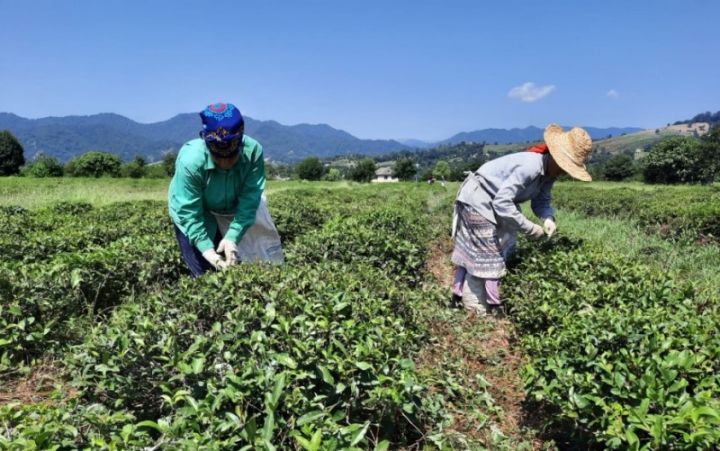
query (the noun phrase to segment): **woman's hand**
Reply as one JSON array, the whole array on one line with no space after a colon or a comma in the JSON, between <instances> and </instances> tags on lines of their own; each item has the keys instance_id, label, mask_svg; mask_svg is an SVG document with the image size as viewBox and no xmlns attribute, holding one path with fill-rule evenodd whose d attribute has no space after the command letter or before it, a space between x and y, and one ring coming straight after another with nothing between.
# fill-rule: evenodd
<instances>
[{"instance_id":1,"label":"woman's hand","mask_svg":"<svg viewBox=\"0 0 720 451\"><path fill-rule=\"evenodd\" d=\"M222 258L214 249L210 249L202 253L202 255L216 270L220 270L225 268L230 265L224 260Z\"/></svg>"},{"instance_id":2,"label":"woman's hand","mask_svg":"<svg viewBox=\"0 0 720 451\"><path fill-rule=\"evenodd\" d=\"M237 263L237 247L236 243L231 240L226 239L222 239L219 244L217 250L218 253L224 253L225 257L225 261L229 267Z\"/></svg>"},{"instance_id":3,"label":"woman's hand","mask_svg":"<svg viewBox=\"0 0 720 451\"><path fill-rule=\"evenodd\" d=\"M556 224L553 218L549 217L550 218L545 218L543 227L545 233L548 237L548 238L552 236L555 232L557 228Z\"/></svg>"},{"instance_id":4,"label":"woman's hand","mask_svg":"<svg viewBox=\"0 0 720 451\"><path fill-rule=\"evenodd\" d=\"M537 239L542 238L545 234L545 232L541 226L537 224L533 224L532 228L528 234L531 237Z\"/></svg>"}]
</instances>

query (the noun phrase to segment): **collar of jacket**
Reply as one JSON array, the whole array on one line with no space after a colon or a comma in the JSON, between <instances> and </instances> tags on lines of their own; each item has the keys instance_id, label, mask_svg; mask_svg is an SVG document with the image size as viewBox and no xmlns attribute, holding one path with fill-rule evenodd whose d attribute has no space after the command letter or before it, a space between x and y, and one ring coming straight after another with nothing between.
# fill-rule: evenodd
<instances>
[{"instance_id":1,"label":"collar of jacket","mask_svg":"<svg viewBox=\"0 0 720 451\"><path fill-rule=\"evenodd\" d=\"M205 169L207 170L211 170L216 168L214 167L216 167L211 155L207 149L206 147L205 152L206 152L206 156Z\"/></svg>"}]
</instances>

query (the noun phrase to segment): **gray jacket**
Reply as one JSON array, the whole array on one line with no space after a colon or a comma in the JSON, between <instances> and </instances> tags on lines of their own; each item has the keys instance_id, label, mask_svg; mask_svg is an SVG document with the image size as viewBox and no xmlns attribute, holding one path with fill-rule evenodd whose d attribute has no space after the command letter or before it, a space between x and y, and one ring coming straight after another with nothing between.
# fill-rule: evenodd
<instances>
[{"instance_id":1,"label":"gray jacket","mask_svg":"<svg viewBox=\"0 0 720 451\"><path fill-rule=\"evenodd\" d=\"M476 171L468 176L458 192L457 200L473 207L484 217L500 228L508 230L520 230L528 234L532 229L533 223L522 214L519 208L520 203L530 200L533 212L540 218L554 217L555 211L551 206L551 190L555 179L545 174L550 156L531 152L518 152L492 160L484 164Z\"/></svg>"}]
</instances>

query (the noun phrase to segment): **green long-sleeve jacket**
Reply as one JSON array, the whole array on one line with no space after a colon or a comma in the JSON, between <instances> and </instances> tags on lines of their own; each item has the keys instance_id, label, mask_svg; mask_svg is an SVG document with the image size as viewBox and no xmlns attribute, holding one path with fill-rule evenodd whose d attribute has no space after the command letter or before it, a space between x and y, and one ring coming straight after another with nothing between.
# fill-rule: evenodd
<instances>
[{"instance_id":1,"label":"green long-sleeve jacket","mask_svg":"<svg viewBox=\"0 0 720 451\"><path fill-rule=\"evenodd\" d=\"M254 224L256 213L265 185L264 163L262 146L254 139L246 135L243 139L243 147L239 161L230 170L224 170L215 166L207 147L202 139L191 140L180 149L176 162L175 173L170 183L168 195L170 216L179 229L188 237L192 245L203 252L214 247L212 237L216 235L218 224L212 212L235 215L224 238L239 242L248 228Z\"/></svg>"}]
</instances>

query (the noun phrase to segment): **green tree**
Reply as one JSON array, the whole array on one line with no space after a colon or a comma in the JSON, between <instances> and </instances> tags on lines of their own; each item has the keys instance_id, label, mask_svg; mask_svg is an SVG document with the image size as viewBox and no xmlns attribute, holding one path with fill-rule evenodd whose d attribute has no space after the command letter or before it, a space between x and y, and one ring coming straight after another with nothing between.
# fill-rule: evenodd
<instances>
[{"instance_id":1,"label":"green tree","mask_svg":"<svg viewBox=\"0 0 720 451\"><path fill-rule=\"evenodd\" d=\"M305 180L320 180L324 173L324 168L320 160L316 157L309 157L300 162L297 167L296 170L299 178Z\"/></svg>"},{"instance_id":2,"label":"green tree","mask_svg":"<svg viewBox=\"0 0 720 451\"><path fill-rule=\"evenodd\" d=\"M702 182L707 183L713 183L720 175L720 123L711 128L710 131L701 138L701 149L703 165L701 176Z\"/></svg>"},{"instance_id":3,"label":"green tree","mask_svg":"<svg viewBox=\"0 0 720 451\"><path fill-rule=\"evenodd\" d=\"M289 164L283 164L275 162L268 162L265 164L266 178L271 180L274 179L279 179L290 178L294 169Z\"/></svg>"},{"instance_id":4,"label":"green tree","mask_svg":"<svg viewBox=\"0 0 720 451\"><path fill-rule=\"evenodd\" d=\"M396 176L401 180L412 180L417 172L415 161L410 158L399 158L395 163L393 169Z\"/></svg>"},{"instance_id":5,"label":"green tree","mask_svg":"<svg viewBox=\"0 0 720 451\"><path fill-rule=\"evenodd\" d=\"M461 164L451 167L450 181L463 181L467 177L467 173L475 172L484 163L485 159L482 157L476 157L471 160Z\"/></svg>"},{"instance_id":6,"label":"green tree","mask_svg":"<svg viewBox=\"0 0 720 451\"><path fill-rule=\"evenodd\" d=\"M173 177L175 172L175 165L177 157L177 153L172 152L168 152L168 153L164 155L162 164L166 174L170 177Z\"/></svg>"},{"instance_id":7,"label":"green tree","mask_svg":"<svg viewBox=\"0 0 720 451\"><path fill-rule=\"evenodd\" d=\"M633 159L624 154L616 154L607 160L604 166L603 175L606 180L620 181L628 178L635 174L635 167Z\"/></svg>"},{"instance_id":8,"label":"green tree","mask_svg":"<svg viewBox=\"0 0 720 451\"><path fill-rule=\"evenodd\" d=\"M330 168L324 177L324 180L331 181L338 181L342 179L342 175L339 169L335 168Z\"/></svg>"},{"instance_id":9,"label":"green tree","mask_svg":"<svg viewBox=\"0 0 720 451\"><path fill-rule=\"evenodd\" d=\"M161 161L160 162L147 164L144 168L144 173L143 177L145 178L160 179L168 177Z\"/></svg>"},{"instance_id":10,"label":"green tree","mask_svg":"<svg viewBox=\"0 0 720 451\"><path fill-rule=\"evenodd\" d=\"M695 183L703 181L705 169L705 156L699 140L689 137L674 136L658 143L653 146L643 160L643 178L648 183L660 183L664 184L683 183Z\"/></svg>"},{"instance_id":11,"label":"green tree","mask_svg":"<svg viewBox=\"0 0 720 451\"><path fill-rule=\"evenodd\" d=\"M420 180L424 180L425 181L429 180L433 177L432 172L432 168L426 168L421 171Z\"/></svg>"},{"instance_id":12,"label":"green tree","mask_svg":"<svg viewBox=\"0 0 720 451\"><path fill-rule=\"evenodd\" d=\"M119 177L121 173L122 162L120 158L112 153L96 151L90 151L71 160L66 166L65 170L69 175L77 177L99 177L104 176Z\"/></svg>"},{"instance_id":13,"label":"green tree","mask_svg":"<svg viewBox=\"0 0 720 451\"><path fill-rule=\"evenodd\" d=\"M478 170L484 163L486 160L483 158L476 158L464 164L461 167L463 171L474 172Z\"/></svg>"},{"instance_id":14,"label":"green tree","mask_svg":"<svg viewBox=\"0 0 720 451\"><path fill-rule=\"evenodd\" d=\"M13 175L20 173L20 167L25 163L24 154L24 149L12 133L8 130L0 131L0 176Z\"/></svg>"},{"instance_id":15,"label":"green tree","mask_svg":"<svg viewBox=\"0 0 720 451\"><path fill-rule=\"evenodd\" d=\"M374 178L376 167L375 161L370 158L365 158L357 163L355 167L350 171L350 178L355 181L360 182L370 182Z\"/></svg>"},{"instance_id":16,"label":"green tree","mask_svg":"<svg viewBox=\"0 0 720 451\"><path fill-rule=\"evenodd\" d=\"M433 170L433 176L437 179L443 180L447 180L450 178L451 170L450 166L448 162L443 160L439 160L436 164Z\"/></svg>"},{"instance_id":17,"label":"green tree","mask_svg":"<svg viewBox=\"0 0 720 451\"><path fill-rule=\"evenodd\" d=\"M132 161L128 163L122 168L122 172L123 176L133 178L140 178L144 176L146 171L146 161L142 156L136 155Z\"/></svg>"},{"instance_id":18,"label":"green tree","mask_svg":"<svg viewBox=\"0 0 720 451\"><path fill-rule=\"evenodd\" d=\"M47 177L63 177L63 167L56 158L46 155L40 155L29 164L23 167L21 170L22 175L26 176L42 178Z\"/></svg>"}]
</instances>

